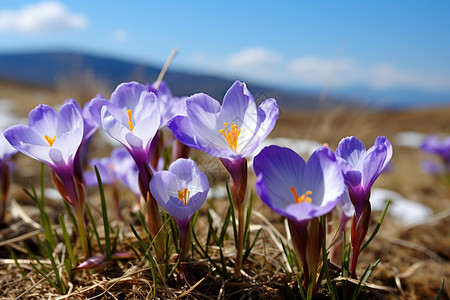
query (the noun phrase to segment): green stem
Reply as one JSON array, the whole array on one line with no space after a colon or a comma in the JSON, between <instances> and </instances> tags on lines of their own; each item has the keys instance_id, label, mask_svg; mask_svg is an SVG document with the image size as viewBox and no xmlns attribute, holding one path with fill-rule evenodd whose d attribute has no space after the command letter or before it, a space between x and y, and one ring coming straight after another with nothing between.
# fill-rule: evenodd
<instances>
[{"instance_id":1,"label":"green stem","mask_svg":"<svg viewBox=\"0 0 450 300\"><path fill-rule=\"evenodd\" d=\"M244 240L244 206L242 203L237 207L238 213L238 241L236 249L237 251L236 256L236 260L234 270L234 277L239 279L241 271L242 267L243 248Z\"/></svg>"},{"instance_id":2,"label":"green stem","mask_svg":"<svg viewBox=\"0 0 450 300\"><path fill-rule=\"evenodd\" d=\"M82 249L84 256L85 259L88 259L90 256L90 252L87 238L86 229L82 212L77 212L76 214L78 230L80 240Z\"/></svg>"}]
</instances>

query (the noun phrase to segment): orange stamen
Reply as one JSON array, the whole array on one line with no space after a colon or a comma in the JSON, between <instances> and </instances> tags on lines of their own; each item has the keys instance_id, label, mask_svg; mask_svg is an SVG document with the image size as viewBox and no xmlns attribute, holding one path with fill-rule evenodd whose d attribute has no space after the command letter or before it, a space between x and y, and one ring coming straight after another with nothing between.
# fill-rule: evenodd
<instances>
[{"instance_id":1,"label":"orange stamen","mask_svg":"<svg viewBox=\"0 0 450 300\"><path fill-rule=\"evenodd\" d=\"M132 110L130 108L127 112L129 120L128 122L127 122L129 126L131 131L133 131L134 127L132 123L132 119L131 114Z\"/></svg>"},{"instance_id":2,"label":"orange stamen","mask_svg":"<svg viewBox=\"0 0 450 300\"><path fill-rule=\"evenodd\" d=\"M190 197L190 193L186 187L183 191L179 190L178 191L178 196L181 201L182 201L186 206L188 202Z\"/></svg>"},{"instance_id":3,"label":"orange stamen","mask_svg":"<svg viewBox=\"0 0 450 300\"><path fill-rule=\"evenodd\" d=\"M224 123L224 125L225 129L221 129L220 132L222 133L229 145L232 150L237 151L237 144L239 135L241 131L241 129L239 129L237 125L232 122L230 131L228 131L227 127L227 123Z\"/></svg>"},{"instance_id":4,"label":"orange stamen","mask_svg":"<svg viewBox=\"0 0 450 300\"><path fill-rule=\"evenodd\" d=\"M48 143L51 148L53 144L56 139L56 135L53 136L53 138L48 137L50 136L45 135L44 137Z\"/></svg>"},{"instance_id":5,"label":"orange stamen","mask_svg":"<svg viewBox=\"0 0 450 300\"><path fill-rule=\"evenodd\" d=\"M292 186L290 190L292 193L297 203L300 203L304 201L311 203L310 202L313 200L309 197L307 197L313 193L310 191L306 191L305 194L304 194L299 197L294 186Z\"/></svg>"}]
</instances>

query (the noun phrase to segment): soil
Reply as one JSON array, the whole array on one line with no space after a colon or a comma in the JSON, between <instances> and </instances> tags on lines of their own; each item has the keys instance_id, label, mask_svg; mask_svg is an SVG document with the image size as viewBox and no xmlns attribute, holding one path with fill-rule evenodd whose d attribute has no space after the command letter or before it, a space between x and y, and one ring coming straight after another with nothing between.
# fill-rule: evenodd
<instances>
[{"instance_id":1,"label":"soil","mask_svg":"<svg viewBox=\"0 0 450 300\"><path fill-rule=\"evenodd\" d=\"M282 109L279 120L270 137L285 137L326 142L334 150L342 137L356 136L367 145L372 145L377 136L384 135L393 143L394 153L390 170L378 178L375 186L395 191L411 201L423 203L432 209L433 215L428 219L412 226L403 225L388 213L377 236L361 254L358 266L358 274L363 274L365 267L380 258L380 262L369 280L369 286L363 289L360 299L434 299L438 293L444 280L444 288L441 299L449 299L450 260L450 185L442 179L428 175L420 167L421 160L429 157L416 148L396 146L395 135L400 132L414 131L426 134L438 133L450 135L450 106L435 109L406 111L364 111L360 109L339 108L328 111L307 112ZM30 182L39 187L40 163L18 153L13 159L16 166L9 195L7 221L0 230L0 297L6 299L20 298L31 299L144 299L154 294L163 299L182 297L189 299L288 299L292 295L298 296L297 277L285 273L281 267L282 255L271 235L275 229L285 236L285 227L282 218L268 209L255 195L252 223L256 229L252 231L252 237L258 228L264 227L250 256L244 264L242 279L236 280L220 275L208 262L196 253L188 267L194 278L195 288L190 288L178 274L164 285L159 283L154 287L149 266L135 258L117 261L110 267L99 272L81 271L77 273L69 296L65 297L59 294L30 268L26 247L39 256L40 252L37 241L43 237L37 228L22 215L17 215L17 206L12 207L14 201L39 226L39 210L22 189L29 189ZM55 89L24 85L14 82L0 81L0 99L14 99L13 114L24 119L30 110L40 103L50 104L54 107L61 104L66 97L79 98L80 103L86 102L98 92L83 90L83 94L70 94L61 87ZM136 240L129 229L128 222L138 226L137 219L129 213L133 200L130 194L123 193L125 222L113 221L114 226L121 224L123 229L119 244L120 250L129 251L129 245L136 246ZM224 199L211 199L201 210L197 223L199 239L205 240L206 231L200 229L209 227L206 215L207 207L213 208L217 213L219 219L224 216L229 203ZM209 175L211 184L223 184L227 177L226 173L219 162L194 151L193 156L198 160L201 168L214 171ZM47 213L57 225L57 215L65 211L61 199L47 198ZM97 135L92 146L90 156L95 157L107 156L112 148ZM224 247L226 261L230 270L233 265L234 256L231 238ZM330 299L324 283L314 299ZM94 188L88 190L90 201L95 205L98 201L98 192ZM373 215L369 235L377 223L380 213L376 211ZM50 173L47 169L45 176L45 187L52 188ZM19 259L20 268L10 259L12 250ZM260 215L275 227L269 230ZM250 169L250 189L255 180ZM109 214L113 220L115 214L111 204ZM112 192L106 188L107 198ZM106 96L111 91L102 91Z\"/></svg>"}]
</instances>

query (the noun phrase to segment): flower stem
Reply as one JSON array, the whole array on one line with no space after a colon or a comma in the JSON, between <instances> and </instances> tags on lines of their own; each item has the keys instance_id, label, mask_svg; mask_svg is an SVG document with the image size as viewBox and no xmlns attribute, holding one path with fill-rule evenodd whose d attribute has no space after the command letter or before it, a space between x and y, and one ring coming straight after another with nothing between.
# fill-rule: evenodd
<instances>
[{"instance_id":1,"label":"flower stem","mask_svg":"<svg viewBox=\"0 0 450 300\"><path fill-rule=\"evenodd\" d=\"M241 271L242 267L243 250L244 238L244 205L240 204L238 208L237 206L238 214L238 235L237 239L238 243L236 247L236 258L234 270L234 277L239 279Z\"/></svg>"},{"instance_id":2,"label":"flower stem","mask_svg":"<svg viewBox=\"0 0 450 300\"><path fill-rule=\"evenodd\" d=\"M159 212L158 205L156 201L153 197L149 191L147 194L147 224L148 228L154 239L155 250L158 262L163 262L165 253L164 236L163 232L161 232L162 228L162 221L161 216Z\"/></svg>"}]
</instances>

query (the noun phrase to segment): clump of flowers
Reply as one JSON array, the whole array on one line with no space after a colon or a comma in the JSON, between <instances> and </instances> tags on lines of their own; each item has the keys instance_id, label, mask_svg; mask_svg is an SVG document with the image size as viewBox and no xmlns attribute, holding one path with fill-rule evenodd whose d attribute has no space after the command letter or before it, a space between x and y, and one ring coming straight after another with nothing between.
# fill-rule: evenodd
<instances>
[{"instance_id":1,"label":"clump of flowers","mask_svg":"<svg viewBox=\"0 0 450 300\"><path fill-rule=\"evenodd\" d=\"M8 160L17 150L50 166L53 171L54 184L66 202L70 204L69 217L74 219L85 261L78 265L63 216L59 218L69 261L62 261L65 255L46 244L55 279L50 281L48 274L35 268L45 279L65 293L67 280L60 277L59 266L63 264L70 280L74 279L73 270L86 269L100 270L109 266L117 259L127 259L139 255L134 245L127 244L135 254L118 249L119 229L112 243L103 184L112 186L114 200L119 211L117 182L123 182L138 198L143 197L146 202L146 217L139 212L137 216L147 235L144 239L130 223L130 227L137 240L140 253L149 261L155 291L157 282L169 284L177 267L188 284L194 280L186 265L191 243L191 232L196 244L192 249L211 262L210 273L216 270L226 278L231 276L223 249L228 227L231 219L235 235L236 257L234 264L234 279L241 277L243 261L250 253L260 233L255 234L253 244L249 243L251 204L247 205L248 172L247 159L270 133L277 122L279 109L275 99L267 99L258 107L245 83L236 81L225 94L222 104L209 96L201 93L186 97L173 97L166 83L160 80L150 86L135 82L121 83L112 94L109 101L99 94L83 108L73 99L67 100L58 112L46 105L40 105L30 112L28 125L15 125L4 131L5 143L0 140L0 184L3 200L2 221L8 189L10 166ZM322 279L325 276L330 294L336 292L336 282L332 282L328 268L328 247L342 242L342 277L357 278L356 265L368 230L371 214L370 196L372 185L389 164L393 154L392 146L386 137L380 136L369 150L355 137L342 138L334 154L327 145L315 150L307 161L291 149L271 145L264 148L254 157L253 166L256 177L255 189L262 201L275 212L286 218L294 250L282 244L284 249L303 271L303 281L299 280L301 296L310 300L317 292ZM204 203L210 188L207 176L188 155L190 147L220 159L230 176L230 205L221 230L214 225L209 211L206 245L203 249L190 223ZM82 171L89 143L98 126L124 146L112 151L110 157L89 160L89 164L96 170L95 174ZM352 218L351 237L351 249L344 238L327 244L327 217L336 207L340 207L341 223L337 231L338 239L344 236L346 222ZM98 235L95 219L86 203L86 185L98 185L99 189L104 235ZM423 147L434 153L446 153L436 140L430 139ZM100 255L90 256L91 237L96 238ZM209 254L215 242L221 261L218 265ZM163 141L162 127L167 126L173 137ZM170 272L166 272L174 257L180 258ZM88 217L92 225L87 233L85 222ZM166 211L163 224L159 207ZM165 228L166 223L170 225L173 241L172 248L170 231ZM358 298L359 285L352 297ZM46 227L53 233L49 220ZM235 221L234 208L237 212L237 227ZM119 213L119 217L123 222L127 219ZM369 277L364 273L361 283ZM171 255L175 247L178 256ZM46 213L40 205L40 213Z\"/></svg>"},{"instance_id":2,"label":"clump of flowers","mask_svg":"<svg viewBox=\"0 0 450 300\"><path fill-rule=\"evenodd\" d=\"M240 277L242 260L244 211L244 202L247 190L247 162L246 157L253 152L272 130L277 120L279 111L275 99L267 99L258 108L252 95L244 83L236 81L227 92L224 97L222 106L218 101L203 93L196 94L186 99L186 115L175 116L167 124L172 133L179 141L185 145L219 158L231 176L231 188L234 205L238 213L238 235L237 254L234 273L235 277Z\"/></svg>"}]
</instances>

